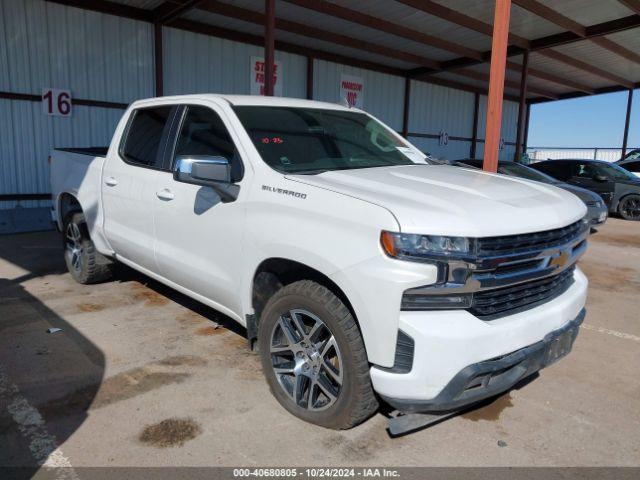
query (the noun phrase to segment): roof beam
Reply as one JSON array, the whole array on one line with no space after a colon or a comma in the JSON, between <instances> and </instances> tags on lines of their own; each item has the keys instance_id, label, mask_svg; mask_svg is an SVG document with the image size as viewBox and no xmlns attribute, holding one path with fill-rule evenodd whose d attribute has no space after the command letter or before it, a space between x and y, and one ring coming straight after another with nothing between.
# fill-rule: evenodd
<instances>
[{"instance_id":1,"label":"roof beam","mask_svg":"<svg viewBox=\"0 0 640 480\"><path fill-rule=\"evenodd\" d=\"M491 37L493 30L492 25L481 21L473 17L468 16L464 14L438 3L428 0L395 0L397 1L418 10L445 20L457 25L473 30ZM509 42L522 48L529 49L529 40L511 33L509 35Z\"/></svg>"},{"instance_id":2,"label":"roof beam","mask_svg":"<svg viewBox=\"0 0 640 480\"><path fill-rule=\"evenodd\" d=\"M317 59L355 66L356 67L399 76L404 76L405 71L401 69L392 67L378 63L359 59L343 55L276 40L274 49L303 56L311 56ZM170 27L201 34L264 47L264 37L226 28L180 18L175 20Z\"/></svg>"},{"instance_id":3,"label":"roof beam","mask_svg":"<svg viewBox=\"0 0 640 480\"><path fill-rule=\"evenodd\" d=\"M626 6L628 8L632 11L637 14L640 14L640 0L619 0L619 2Z\"/></svg>"},{"instance_id":4,"label":"roof beam","mask_svg":"<svg viewBox=\"0 0 640 480\"><path fill-rule=\"evenodd\" d=\"M408 28L398 24L329 2L322 0L283 0L289 3L321 13L374 29L443 50L458 54L466 57L478 60L482 60L482 53L458 44L415 30Z\"/></svg>"},{"instance_id":5,"label":"roof beam","mask_svg":"<svg viewBox=\"0 0 640 480\"><path fill-rule=\"evenodd\" d=\"M401 3L434 16L436 16L457 25L465 27L488 36L492 36L493 27L489 24L476 19L429 0L395 0ZM553 74L529 67L527 72L530 76L539 78L545 80L586 93L593 92L593 89L570 80L564 79ZM528 40L524 38L511 33L509 36L510 43L527 50L530 46ZM522 66L515 62L507 61L507 68L513 71L521 72Z\"/></svg>"},{"instance_id":6,"label":"roof beam","mask_svg":"<svg viewBox=\"0 0 640 480\"><path fill-rule=\"evenodd\" d=\"M153 17L156 23L167 24L176 19L182 16L186 13L196 8L206 0L168 0L163 3L154 9L153 10Z\"/></svg>"},{"instance_id":7,"label":"roof beam","mask_svg":"<svg viewBox=\"0 0 640 480\"><path fill-rule=\"evenodd\" d=\"M544 19L564 28L577 35L583 38L587 37L587 28L579 23L563 15L535 0L512 0L516 5L537 15ZM640 55L605 37L600 36L588 39L592 42L630 61L640 64Z\"/></svg>"},{"instance_id":8,"label":"roof beam","mask_svg":"<svg viewBox=\"0 0 640 480\"><path fill-rule=\"evenodd\" d=\"M586 28L582 25L565 16L553 9L535 0L512 0L514 4L548 21L564 28L584 38L586 35Z\"/></svg>"},{"instance_id":9,"label":"roof beam","mask_svg":"<svg viewBox=\"0 0 640 480\"><path fill-rule=\"evenodd\" d=\"M368 52L411 63L416 63L431 69L440 69L440 63L432 59L402 51L382 45L340 34L329 32L323 29L316 28L303 24L278 18L276 18L276 28L291 33ZM210 0L205 4L201 5L200 9L216 14L233 18L258 25L263 25L265 21L265 14L214 0Z\"/></svg>"},{"instance_id":10,"label":"roof beam","mask_svg":"<svg viewBox=\"0 0 640 480\"><path fill-rule=\"evenodd\" d=\"M606 87L598 88L594 90L593 95L612 93L629 90L625 87L617 85L615 86L610 86ZM570 99L583 97L588 95L590 95L582 92L570 92L558 95L558 100ZM536 97L528 100L529 104L545 103L551 100L543 97ZM640 82L637 82L634 87L634 89L640 88Z\"/></svg>"},{"instance_id":11,"label":"roof beam","mask_svg":"<svg viewBox=\"0 0 640 480\"><path fill-rule=\"evenodd\" d=\"M633 88L633 83L616 75L587 63L564 54L552 49L546 49L546 50L536 52L539 54L582 70L592 74L611 81L627 88Z\"/></svg>"},{"instance_id":12,"label":"roof beam","mask_svg":"<svg viewBox=\"0 0 640 480\"><path fill-rule=\"evenodd\" d=\"M46 0L51 3L55 3L67 6L80 8L86 10L90 10L102 13L148 22L153 22L153 17L151 11L106 0Z\"/></svg>"},{"instance_id":13,"label":"roof beam","mask_svg":"<svg viewBox=\"0 0 640 480\"><path fill-rule=\"evenodd\" d=\"M462 75L473 79L485 82L489 82L489 74L469 69L460 69L450 72L451 74ZM527 89L531 92L550 99L557 99L558 95L542 89L529 85ZM504 84L505 86L520 90L520 81L505 79Z\"/></svg>"},{"instance_id":14,"label":"roof beam","mask_svg":"<svg viewBox=\"0 0 640 480\"><path fill-rule=\"evenodd\" d=\"M528 66L527 70L529 76L535 77L560 85L571 88L575 90L590 94L594 93L594 89L574 81L546 72ZM523 66L517 62L507 61L506 67L510 70L521 73ZM529 91L531 88L529 85Z\"/></svg>"}]
</instances>

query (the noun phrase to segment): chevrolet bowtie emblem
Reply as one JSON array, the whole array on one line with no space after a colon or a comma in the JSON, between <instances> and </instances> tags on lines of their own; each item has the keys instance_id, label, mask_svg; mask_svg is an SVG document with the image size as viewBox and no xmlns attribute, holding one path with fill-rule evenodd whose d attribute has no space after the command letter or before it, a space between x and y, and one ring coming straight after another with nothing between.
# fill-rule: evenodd
<instances>
[{"instance_id":1,"label":"chevrolet bowtie emblem","mask_svg":"<svg viewBox=\"0 0 640 480\"><path fill-rule=\"evenodd\" d=\"M561 268L567 265L570 259L570 255L568 250L561 250L555 255L550 259L549 266L554 266L557 268Z\"/></svg>"}]
</instances>

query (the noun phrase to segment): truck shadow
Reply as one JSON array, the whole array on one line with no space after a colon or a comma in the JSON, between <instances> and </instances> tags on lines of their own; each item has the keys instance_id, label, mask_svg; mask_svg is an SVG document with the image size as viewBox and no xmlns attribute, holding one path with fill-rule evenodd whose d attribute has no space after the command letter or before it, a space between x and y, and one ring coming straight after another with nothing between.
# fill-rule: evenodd
<instances>
[{"instance_id":1,"label":"truck shadow","mask_svg":"<svg viewBox=\"0 0 640 480\"><path fill-rule=\"evenodd\" d=\"M42 463L85 422L88 416L88 410L102 383L105 369L105 357L101 350L72 325L41 301L40 296L46 295L50 284L57 283L66 271L57 232L42 233L0 236L0 432L2 448L0 448L0 468L11 477L9 467L20 467L19 476L23 478L35 474ZM53 399L61 397L82 388L87 394L79 401L65 406L64 411L50 417L40 407ZM54 333L47 333L50 328L61 329Z\"/></svg>"},{"instance_id":2,"label":"truck shadow","mask_svg":"<svg viewBox=\"0 0 640 480\"><path fill-rule=\"evenodd\" d=\"M150 289L156 294L189 310L205 318L211 322L240 336L246 339L246 329L236 321L220 312L189 297L123 264L117 263L114 275L114 280L124 283L131 282L136 282Z\"/></svg>"}]
</instances>

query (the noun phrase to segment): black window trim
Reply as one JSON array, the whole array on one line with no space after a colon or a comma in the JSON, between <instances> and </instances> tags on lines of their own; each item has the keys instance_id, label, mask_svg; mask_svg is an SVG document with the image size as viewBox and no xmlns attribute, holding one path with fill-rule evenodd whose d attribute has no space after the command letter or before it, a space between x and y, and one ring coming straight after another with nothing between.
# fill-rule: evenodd
<instances>
[{"instance_id":1,"label":"black window trim","mask_svg":"<svg viewBox=\"0 0 640 480\"><path fill-rule=\"evenodd\" d=\"M172 172L174 167L175 153L179 136L185 121L189 107L201 107L209 110L218 116L227 132L234 146L240 165L240 174L238 179L233 182L235 184L240 183L244 178L245 170L245 166L241 151L238 147L238 143L234 139L231 130L222 115L210 106L197 103L186 103L176 105L178 108L175 115L176 125L176 129L172 128L170 132L170 140L166 141L165 156L163 160L163 166L169 166L167 171Z\"/></svg>"},{"instance_id":2,"label":"black window trim","mask_svg":"<svg viewBox=\"0 0 640 480\"><path fill-rule=\"evenodd\" d=\"M131 166L157 171L170 171L164 169L166 148L169 137L172 130L178 108L180 104L158 104L160 105L144 106L132 110L120 140L118 151L118 155L122 161ZM153 165L149 165L133 162L128 159L124 153L125 144L135 117L139 111L153 109L163 107L168 107L172 108L162 132L159 146L156 155L156 159ZM160 155L160 161L157 160Z\"/></svg>"}]
</instances>

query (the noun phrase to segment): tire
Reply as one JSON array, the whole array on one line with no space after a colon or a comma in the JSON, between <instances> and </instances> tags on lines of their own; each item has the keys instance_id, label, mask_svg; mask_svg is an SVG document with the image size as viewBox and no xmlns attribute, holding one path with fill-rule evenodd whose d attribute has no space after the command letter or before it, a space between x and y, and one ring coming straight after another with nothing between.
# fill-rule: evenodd
<instances>
[{"instance_id":1,"label":"tire","mask_svg":"<svg viewBox=\"0 0 640 480\"><path fill-rule=\"evenodd\" d=\"M626 196L621 199L618 205L618 213L626 220L640 221L640 195L635 194L631 194Z\"/></svg>"},{"instance_id":2,"label":"tire","mask_svg":"<svg viewBox=\"0 0 640 480\"><path fill-rule=\"evenodd\" d=\"M102 282L111 278L113 274L113 262L98 252L95 248L94 244L90 238L84 214L79 212L72 212L65 219L63 230L63 243L65 263L71 275L78 283L85 284L90 284Z\"/></svg>"},{"instance_id":3,"label":"tire","mask_svg":"<svg viewBox=\"0 0 640 480\"><path fill-rule=\"evenodd\" d=\"M258 339L262 367L271 391L280 404L292 414L308 422L332 429L348 429L364 421L376 411L378 406L369 375L369 366L363 341L355 320L341 300L328 289L310 280L301 280L285 286L270 298L263 311L259 322ZM302 394L295 397L295 384ZM277 373L274 366L282 368ZM304 335L300 335L300 329L304 330Z\"/></svg>"}]
</instances>

